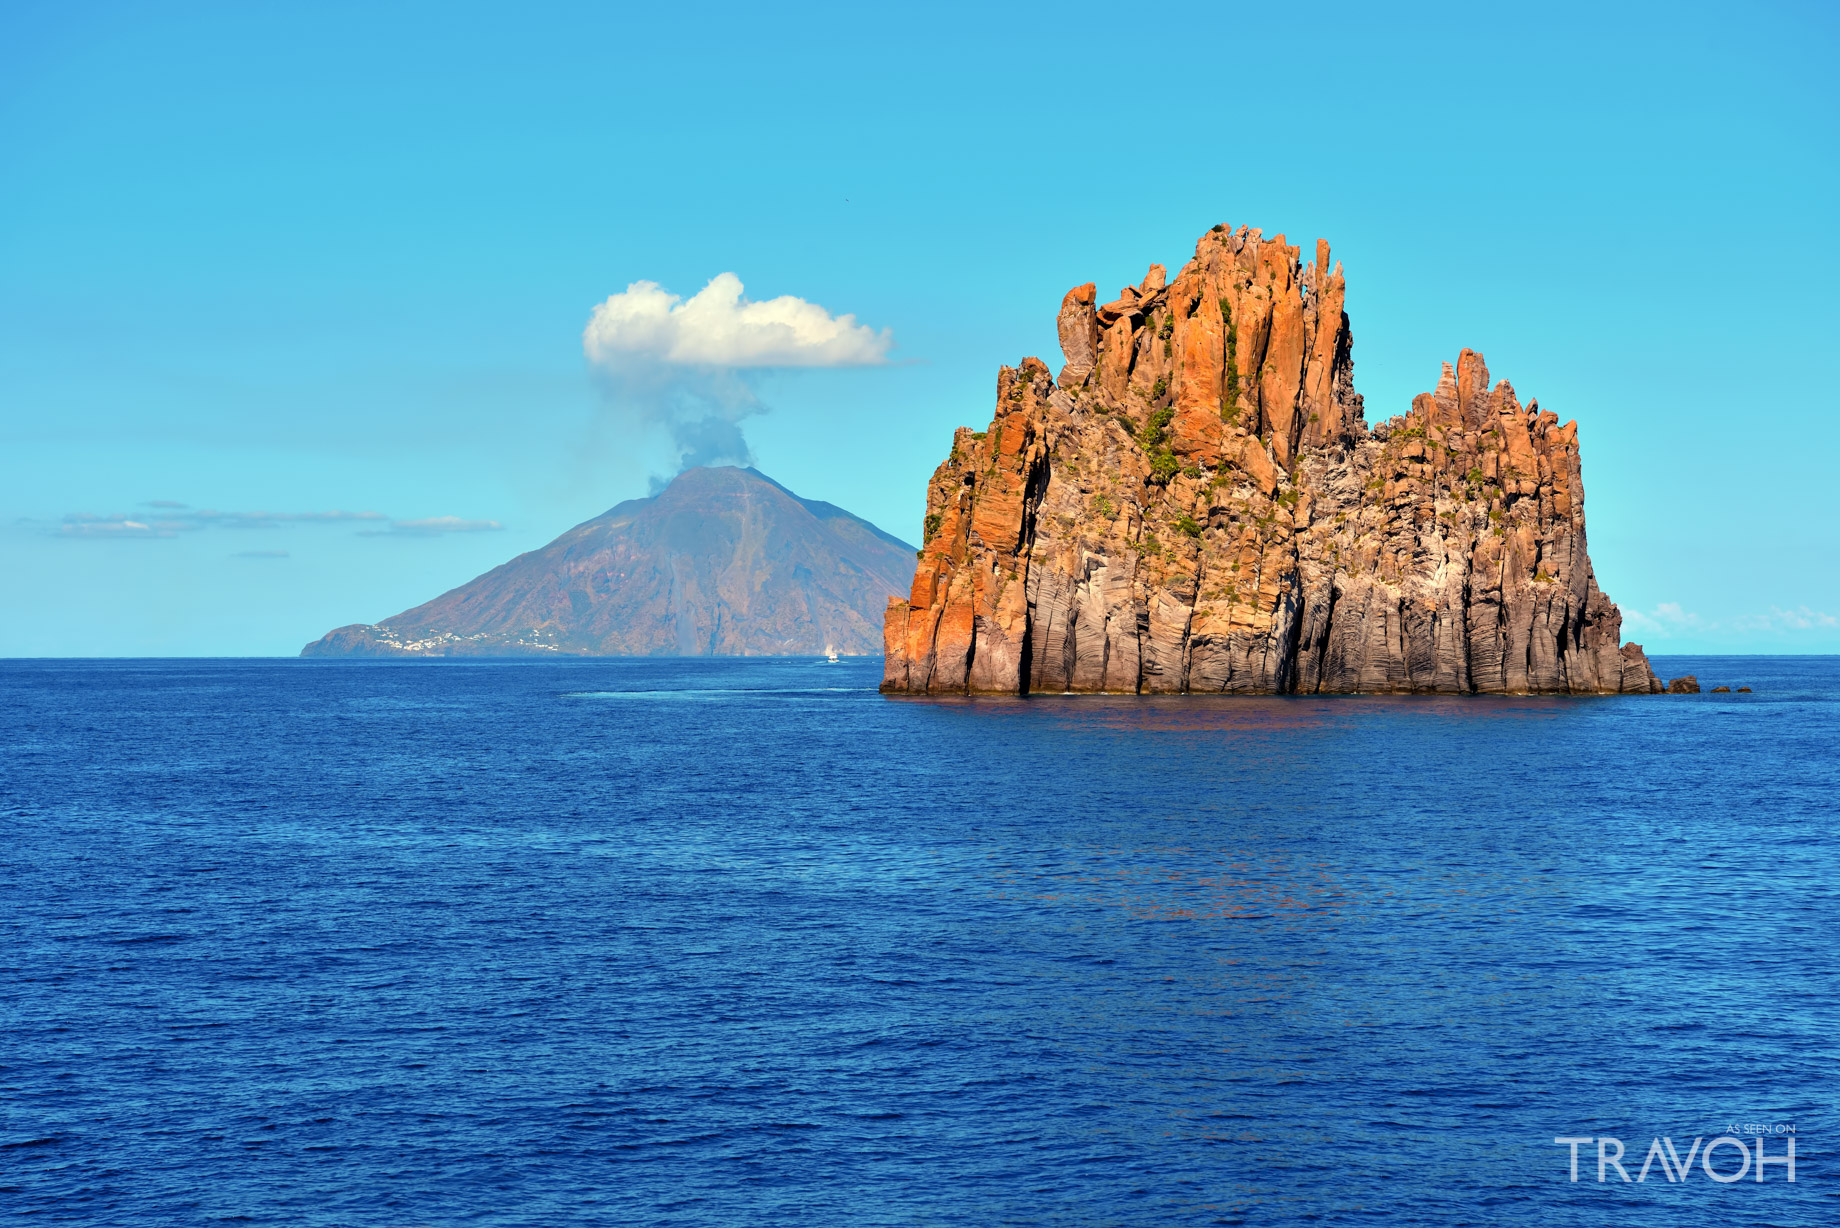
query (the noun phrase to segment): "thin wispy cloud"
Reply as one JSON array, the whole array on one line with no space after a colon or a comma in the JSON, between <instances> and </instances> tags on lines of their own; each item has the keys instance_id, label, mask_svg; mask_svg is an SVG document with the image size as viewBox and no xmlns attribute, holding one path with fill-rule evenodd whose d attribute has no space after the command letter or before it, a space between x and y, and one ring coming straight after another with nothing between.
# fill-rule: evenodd
<instances>
[{"instance_id":1,"label":"thin wispy cloud","mask_svg":"<svg viewBox=\"0 0 1840 1228\"><path fill-rule=\"evenodd\" d=\"M504 526L495 520L466 519L449 515L427 518L392 521L387 528L360 530L360 536L435 536L449 534L500 531Z\"/></svg>"},{"instance_id":2,"label":"thin wispy cloud","mask_svg":"<svg viewBox=\"0 0 1840 1228\"><path fill-rule=\"evenodd\" d=\"M402 519L374 511L242 512L207 509L194 510L181 503L161 499L142 504L153 511L128 514L69 513L55 524L27 521L61 538L99 540L169 539L192 533L221 529L243 531L275 530L290 525L358 525L360 536L428 536L500 530L503 526L496 520L462 518L454 515ZM232 555L247 558L286 557L286 551L252 550Z\"/></svg>"},{"instance_id":3,"label":"thin wispy cloud","mask_svg":"<svg viewBox=\"0 0 1840 1228\"><path fill-rule=\"evenodd\" d=\"M758 302L746 299L742 280L730 271L719 275L688 300L649 281L638 281L594 307L582 336L583 352L595 371L610 408L644 427L664 429L676 452L677 469L698 465L753 462L740 423L768 409L756 390L759 374L772 370L855 367L887 364L893 333L859 324L853 314L834 315L818 304L791 295Z\"/></svg>"},{"instance_id":4,"label":"thin wispy cloud","mask_svg":"<svg viewBox=\"0 0 1840 1228\"><path fill-rule=\"evenodd\" d=\"M1824 631L1840 629L1840 618L1828 613L1802 606L1790 610L1774 607L1766 614L1741 616L1731 621L1736 629L1775 632Z\"/></svg>"},{"instance_id":5,"label":"thin wispy cloud","mask_svg":"<svg viewBox=\"0 0 1840 1228\"><path fill-rule=\"evenodd\" d=\"M1804 605L1789 609L1773 605L1767 612L1732 615L1721 618L1706 618L1676 602L1663 602L1647 611L1632 609L1625 612L1625 623L1630 631L1648 637L1664 640L1680 636L1700 636L1730 634L1791 636L1799 633L1840 631L1840 617Z\"/></svg>"},{"instance_id":6,"label":"thin wispy cloud","mask_svg":"<svg viewBox=\"0 0 1840 1228\"><path fill-rule=\"evenodd\" d=\"M190 510L169 501L157 501L146 505L157 509L155 513L100 515L73 512L64 516L56 531L61 536L75 538L169 538L185 533L214 528L235 529L270 529L291 523L377 522L390 520L384 514L370 511L284 512L228 512L211 509Z\"/></svg>"},{"instance_id":7,"label":"thin wispy cloud","mask_svg":"<svg viewBox=\"0 0 1840 1228\"><path fill-rule=\"evenodd\" d=\"M1697 614L1685 610L1678 603L1664 602L1647 611L1632 608L1624 611L1624 622L1629 629L1646 635L1665 637L1680 632L1696 632L1704 628L1704 623Z\"/></svg>"},{"instance_id":8,"label":"thin wispy cloud","mask_svg":"<svg viewBox=\"0 0 1840 1228\"><path fill-rule=\"evenodd\" d=\"M93 538L170 537L177 536L182 526L166 524L153 520L137 520L127 517L100 517L75 514L65 517L64 522L54 531L60 536L67 538Z\"/></svg>"}]
</instances>

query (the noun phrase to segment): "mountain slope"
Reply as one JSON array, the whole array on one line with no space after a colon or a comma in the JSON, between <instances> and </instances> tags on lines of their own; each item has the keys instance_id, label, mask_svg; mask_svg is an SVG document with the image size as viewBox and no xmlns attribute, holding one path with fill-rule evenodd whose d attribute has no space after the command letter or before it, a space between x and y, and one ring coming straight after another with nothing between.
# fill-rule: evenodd
<instances>
[{"instance_id":1,"label":"mountain slope","mask_svg":"<svg viewBox=\"0 0 1840 1228\"><path fill-rule=\"evenodd\" d=\"M421 606L375 624L343 626L303 649L302 656L601 655L815 655L829 646L844 654L874 654L881 649L881 614L889 596L909 589L915 565L915 549L832 504L800 498L753 469L699 468L686 471L655 497L631 500Z\"/></svg>"}]
</instances>

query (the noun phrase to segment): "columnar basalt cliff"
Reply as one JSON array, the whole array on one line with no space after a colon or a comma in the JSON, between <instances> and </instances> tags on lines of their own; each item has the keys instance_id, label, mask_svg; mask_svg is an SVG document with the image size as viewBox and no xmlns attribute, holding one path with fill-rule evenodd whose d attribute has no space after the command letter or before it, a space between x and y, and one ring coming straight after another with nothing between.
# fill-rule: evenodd
<instances>
[{"instance_id":1,"label":"columnar basalt cliff","mask_svg":"<svg viewBox=\"0 0 1840 1228\"><path fill-rule=\"evenodd\" d=\"M1215 227L1173 281L1161 266L1102 306L1089 283L1066 294L1058 320L1065 365L1056 379L1036 357L999 372L996 414L986 432L961 428L929 485L924 546L909 601L891 599L884 621L887 693L1216 692L1648 693L1661 689L1639 645L1620 645L1621 613L1598 588L1587 552L1577 426L1518 398L1506 380L1492 385L1481 355L1466 349L1407 413L1369 429L1354 385L1343 273L1321 241L1309 263L1280 236Z\"/></svg>"}]
</instances>

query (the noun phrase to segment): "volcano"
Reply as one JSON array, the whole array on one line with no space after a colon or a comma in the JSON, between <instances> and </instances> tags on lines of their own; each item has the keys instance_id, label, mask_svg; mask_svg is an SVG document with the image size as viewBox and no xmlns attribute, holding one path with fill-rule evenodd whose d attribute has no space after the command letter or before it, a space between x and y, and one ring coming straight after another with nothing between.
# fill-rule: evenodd
<instances>
[{"instance_id":1,"label":"volcano","mask_svg":"<svg viewBox=\"0 0 1840 1228\"><path fill-rule=\"evenodd\" d=\"M753 468L716 467L687 469L654 497L629 500L441 596L376 624L340 626L302 650L302 656L417 657L438 656L660 656L880 654L882 613L891 595L909 592L916 563L915 548L833 504L799 497Z\"/></svg>"}]
</instances>

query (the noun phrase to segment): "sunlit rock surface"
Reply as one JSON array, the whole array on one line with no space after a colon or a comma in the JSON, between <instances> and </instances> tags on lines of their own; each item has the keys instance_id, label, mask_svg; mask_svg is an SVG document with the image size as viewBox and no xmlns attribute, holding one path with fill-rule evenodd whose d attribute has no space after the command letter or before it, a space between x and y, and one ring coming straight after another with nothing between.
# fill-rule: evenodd
<instances>
[{"instance_id":1,"label":"sunlit rock surface","mask_svg":"<svg viewBox=\"0 0 1840 1228\"><path fill-rule=\"evenodd\" d=\"M1057 323L1066 363L1057 378L1035 357L998 374L996 414L986 431L961 428L928 487L925 546L908 600L891 599L884 619L885 691L917 693L1130 692L1652 692L1660 687L1639 645L1620 643L1621 613L1598 587L1587 552L1577 428L1491 379L1481 355L1465 349L1406 414L1369 428L1354 383L1343 274L1320 241L1312 259L1255 229L1214 228L1173 280L1161 265L1104 304L1089 283L1064 296Z\"/></svg>"}]
</instances>

